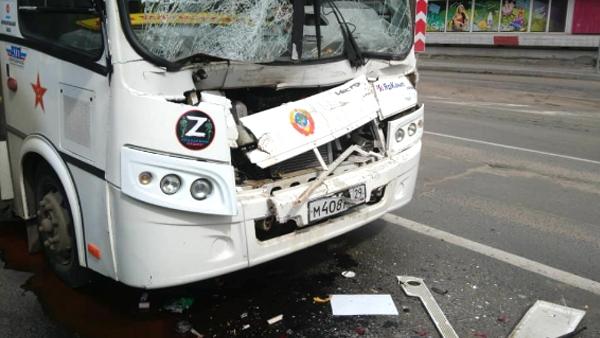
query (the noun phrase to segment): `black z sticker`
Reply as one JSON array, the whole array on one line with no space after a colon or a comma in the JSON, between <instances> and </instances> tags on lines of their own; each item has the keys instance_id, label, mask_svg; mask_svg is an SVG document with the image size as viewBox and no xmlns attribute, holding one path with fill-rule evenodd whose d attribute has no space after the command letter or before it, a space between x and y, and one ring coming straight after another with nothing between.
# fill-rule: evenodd
<instances>
[{"instance_id":1,"label":"black z sticker","mask_svg":"<svg viewBox=\"0 0 600 338\"><path fill-rule=\"evenodd\" d=\"M214 139L215 131L215 127L211 118L204 112L196 110L185 112L178 120L176 128L176 134L179 141L184 147L193 150L201 150L209 146Z\"/></svg>"}]
</instances>

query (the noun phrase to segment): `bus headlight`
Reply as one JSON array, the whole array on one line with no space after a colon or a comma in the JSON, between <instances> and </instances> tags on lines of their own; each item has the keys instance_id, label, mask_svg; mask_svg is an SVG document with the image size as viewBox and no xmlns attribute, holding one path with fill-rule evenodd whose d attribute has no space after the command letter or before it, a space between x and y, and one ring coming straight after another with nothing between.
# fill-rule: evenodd
<instances>
[{"instance_id":1,"label":"bus headlight","mask_svg":"<svg viewBox=\"0 0 600 338\"><path fill-rule=\"evenodd\" d=\"M411 123L408 128L408 134L409 136L413 136L416 133L417 129L417 125L415 123Z\"/></svg>"},{"instance_id":2,"label":"bus headlight","mask_svg":"<svg viewBox=\"0 0 600 338\"><path fill-rule=\"evenodd\" d=\"M197 200L203 200L210 196L211 192L212 194L213 188L212 184L209 180L202 178L195 180L192 184L190 188L190 192L193 198Z\"/></svg>"},{"instance_id":3,"label":"bus headlight","mask_svg":"<svg viewBox=\"0 0 600 338\"><path fill-rule=\"evenodd\" d=\"M401 126L396 130L395 135L395 141L398 143L402 141L404 137L405 133Z\"/></svg>"},{"instance_id":4,"label":"bus headlight","mask_svg":"<svg viewBox=\"0 0 600 338\"><path fill-rule=\"evenodd\" d=\"M168 194L166 195L171 195L175 193L180 189L181 185L181 180L178 175L172 174L170 174L163 177L160 183L160 187L163 193Z\"/></svg>"}]
</instances>

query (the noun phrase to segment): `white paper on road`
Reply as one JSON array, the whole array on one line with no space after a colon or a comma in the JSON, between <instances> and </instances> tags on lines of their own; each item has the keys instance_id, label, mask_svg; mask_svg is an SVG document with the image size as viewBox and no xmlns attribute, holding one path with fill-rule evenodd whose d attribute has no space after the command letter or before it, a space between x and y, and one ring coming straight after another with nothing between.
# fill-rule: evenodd
<instances>
[{"instance_id":1,"label":"white paper on road","mask_svg":"<svg viewBox=\"0 0 600 338\"><path fill-rule=\"evenodd\" d=\"M364 295L358 294L356 295L331 295L331 302L330 300L333 315L339 316L358 315L398 315L398 312L393 300L389 294Z\"/></svg>"}]
</instances>

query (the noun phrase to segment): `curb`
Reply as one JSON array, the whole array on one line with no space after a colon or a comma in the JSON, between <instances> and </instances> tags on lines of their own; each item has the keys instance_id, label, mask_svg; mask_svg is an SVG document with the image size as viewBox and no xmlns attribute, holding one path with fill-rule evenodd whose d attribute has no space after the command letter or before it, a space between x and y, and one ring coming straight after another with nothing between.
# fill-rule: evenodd
<instances>
[{"instance_id":1,"label":"curb","mask_svg":"<svg viewBox=\"0 0 600 338\"><path fill-rule=\"evenodd\" d=\"M496 68L492 65L485 65L485 68L481 67L470 67L467 65L454 66L446 65L434 65L422 64L417 66L419 70L430 71L438 71L464 73L481 74L493 74L502 75L523 76L567 79L593 81L600 81L600 73L595 73L595 69L590 68L590 73L571 73L556 71L552 71L520 68L516 69Z\"/></svg>"}]
</instances>

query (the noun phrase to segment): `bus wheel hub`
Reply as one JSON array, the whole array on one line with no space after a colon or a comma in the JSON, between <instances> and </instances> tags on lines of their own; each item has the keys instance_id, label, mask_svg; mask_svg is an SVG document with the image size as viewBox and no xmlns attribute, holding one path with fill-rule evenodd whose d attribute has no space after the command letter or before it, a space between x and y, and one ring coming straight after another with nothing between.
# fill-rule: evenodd
<instances>
[{"instance_id":1,"label":"bus wheel hub","mask_svg":"<svg viewBox=\"0 0 600 338\"><path fill-rule=\"evenodd\" d=\"M62 205L64 200L62 195L58 192L48 192L40 202L37 214L39 219L38 226L42 243L46 249L46 252L52 255L54 259L65 264L69 263L71 256L72 241L69 232L70 217L67 211Z\"/></svg>"}]
</instances>

